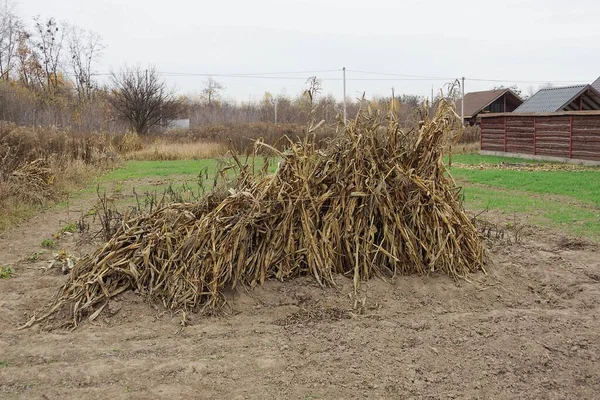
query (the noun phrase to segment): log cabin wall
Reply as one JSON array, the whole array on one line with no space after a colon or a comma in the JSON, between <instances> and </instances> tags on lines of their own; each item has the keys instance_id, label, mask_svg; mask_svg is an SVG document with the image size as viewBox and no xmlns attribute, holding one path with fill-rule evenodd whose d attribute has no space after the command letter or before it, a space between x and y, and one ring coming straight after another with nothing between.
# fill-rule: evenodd
<instances>
[{"instance_id":1,"label":"log cabin wall","mask_svg":"<svg viewBox=\"0 0 600 400\"><path fill-rule=\"evenodd\" d=\"M539 114L523 114L507 113L482 115L481 122L481 139L480 146L481 150L490 151L565 158L596 161L600 161L600 111L584 112L563 112Z\"/></svg>"}]
</instances>

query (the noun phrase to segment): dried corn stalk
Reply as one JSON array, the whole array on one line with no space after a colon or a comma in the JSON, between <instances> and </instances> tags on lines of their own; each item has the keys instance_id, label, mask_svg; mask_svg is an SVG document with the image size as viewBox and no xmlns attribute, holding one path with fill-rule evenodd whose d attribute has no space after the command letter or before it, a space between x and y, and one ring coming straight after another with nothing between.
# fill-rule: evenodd
<instances>
[{"instance_id":1,"label":"dried corn stalk","mask_svg":"<svg viewBox=\"0 0 600 400\"><path fill-rule=\"evenodd\" d=\"M219 307L224 303L223 291L241 284L253 286L271 278L283 280L310 274L322 285L333 284L333 274L342 274L353 279L356 287L363 281L372 277L440 271L456 278L485 268L483 240L461 207L459 191L444 166L442 158L443 141L456 127L459 120L449 103L441 102L432 120L425 116L418 129L404 134L392 116L382 117L370 111L363 111L344 129L325 151L317 151L309 139L302 143L291 143L288 150L277 155L282 159L277 172L270 176L249 174L249 166L241 166L239 179L230 193L209 196L195 204L170 204L150 214L125 221L113 238L92 255L79 261L46 314L28 324L41 320L61 310L69 310L73 325L118 294L130 290L160 298L167 307L178 310L194 310Z\"/></svg>"}]
</instances>

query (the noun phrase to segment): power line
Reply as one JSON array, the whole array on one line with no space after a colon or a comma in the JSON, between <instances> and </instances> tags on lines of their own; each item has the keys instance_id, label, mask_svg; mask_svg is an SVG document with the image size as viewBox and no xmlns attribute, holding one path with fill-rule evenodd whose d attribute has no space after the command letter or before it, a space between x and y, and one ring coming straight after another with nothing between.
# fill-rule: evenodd
<instances>
[{"instance_id":1,"label":"power line","mask_svg":"<svg viewBox=\"0 0 600 400\"><path fill-rule=\"evenodd\" d=\"M508 82L517 83L535 83L539 84L550 83L582 83L582 81L542 80L530 80L499 79L471 78L465 77L465 80L469 81L492 82L497 82L504 83ZM424 80L452 80L457 79L450 77L426 76L405 74L380 72L357 70L346 70L349 72L353 72L360 73L377 75L394 76L398 76L416 78L421 78Z\"/></svg>"},{"instance_id":2,"label":"power line","mask_svg":"<svg viewBox=\"0 0 600 400\"><path fill-rule=\"evenodd\" d=\"M378 72L358 70L347 70L348 72L352 72L368 74L376 75L389 76L397 76L411 78L429 79L434 80L452 80L456 78L432 76L426 76L406 74L392 73Z\"/></svg>"},{"instance_id":3,"label":"power line","mask_svg":"<svg viewBox=\"0 0 600 400\"><path fill-rule=\"evenodd\" d=\"M495 79L472 78L464 78L469 81L492 82L497 82L504 83L508 82L513 83L530 83L535 84L556 83L584 83L581 81L569 81L537 80L533 80L529 81L527 80Z\"/></svg>"},{"instance_id":4,"label":"power line","mask_svg":"<svg viewBox=\"0 0 600 400\"><path fill-rule=\"evenodd\" d=\"M277 75L311 74L341 72L341 69L335 69L331 70L321 70L299 71L275 72L236 73L206 73L186 72L156 71L163 76L178 77L191 77L195 76L204 77L229 77L252 78L284 79L307 79L303 77L282 77ZM101 76L112 75L108 72L93 73L94 76Z\"/></svg>"},{"instance_id":5,"label":"power line","mask_svg":"<svg viewBox=\"0 0 600 400\"><path fill-rule=\"evenodd\" d=\"M167 77L211 77L230 78L253 79L284 80L301 80L305 81L309 77L291 76L285 75L311 74L334 73L341 73L343 69L330 69L328 70L317 70L274 72L236 73L204 73L188 72L156 71L161 75ZM349 77L345 79L348 81L375 81L388 82L401 81L412 82L427 81L453 81L457 78L447 77L405 74L384 72L346 69L346 72L352 72L362 74L384 76L388 76L389 78L357 78ZM543 84L547 83L560 84L573 84L586 83L581 81L563 80L525 80L482 78L475 78L465 77L465 81L480 82L511 83L518 84ZM321 81L342 81L344 78L323 77ZM93 73L92 76L108 76L112 74L107 72Z\"/></svg>"},{"instance_id":6,"label":"power line","mask_svg":"<svg viewBox=\"0 0 600 400\"><path fill-rule=\"evenodd\" d=\"M239 73L219 74L221 73L213 74L201 73L179 72L161 72L161 74L177 75L196 76L239 76L243 77L250 76L283 75L304 74L329 73L336 72L342 72L342 69L332 69L330 70L318 70L304 71L282 72L268 72L246 73Z\"/></svg>"},{"instance_id":7,"label":"power line","mask_svg":"<svg viewBox=\"0 0 600 400\"><path fill-rule=\"evenodd\" d=\"M181 74L165 73L160 72L158 73L166 77L208 77L231 78L236 78L259 79L264 79L287 80L302 80L304 81L308 79L307 77L300 77L278 76L257 75L227 74L215 74L193 73L179 73Z\"/></svg>"}]
</instances>

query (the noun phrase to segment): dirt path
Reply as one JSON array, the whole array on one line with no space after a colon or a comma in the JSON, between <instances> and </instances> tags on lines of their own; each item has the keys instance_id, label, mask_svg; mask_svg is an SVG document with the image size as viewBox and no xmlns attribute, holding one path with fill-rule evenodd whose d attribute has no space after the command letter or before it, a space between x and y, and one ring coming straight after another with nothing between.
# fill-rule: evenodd
<instances>
[{"instance_id":1,"label":"dirt path","mask_svg":"<svg viewBox=\"0 0 600 400\"><path fill-rule=\"evenodd\" d=\"M181 327L182 315L173 315L129 292L119 298L94 323L86 322L74 332L60 330L46 331L39 327L19 332L13 329L52 297L65 277L40 270L51 256L47 250L35 263L24 259L41 248L39 244L67 222L72 222L88 204L83 201L65 210L44 213L19 228L0 236L0 264L14 264L18 276L0 280L0 398L47 399L92 399L99 398L132 399L164 398L201 399L388 399L517 398L534 399L595 398L600 391L600 265L599 246L532 228L523 232L522 244L491 244L490 250L494 263L487 275L470 276L471 283L455 282L445 276L399 277L391 284L376 280L365 283L365 307L353 308L351 281L340 277L338 288L321 289L308 278L285 283L269 282L263 287L234 295L230 314L216 317L190 316L191 325ZM75 236L60 241L60 246L76 253Z\"/></svg>"}]
</instances>

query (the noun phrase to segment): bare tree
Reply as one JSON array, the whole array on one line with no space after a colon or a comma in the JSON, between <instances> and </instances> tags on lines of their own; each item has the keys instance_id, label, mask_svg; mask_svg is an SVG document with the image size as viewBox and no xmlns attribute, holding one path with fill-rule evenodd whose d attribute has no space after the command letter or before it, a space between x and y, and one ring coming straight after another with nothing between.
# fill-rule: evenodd
<instances>
[{"instance_id":1,"label":"bare tree","mask_svg":"<svg viewBox=\"0 0 600 400\"><path fill-rule=\"evenodd\" d=\"M202 91L202 93L205 97L209 106L211 106L214 100L218 98L220 91L224 89L223 85L211 77L209 77L205 84L205 88Z\"/></svg>"},{"instance_id":2,"label":"bare tree","mask_svg":"<svg viewBox=\"0 0 600 400\"><path fill-rule=\"evenodd\" d=\"M0 79L9 80L17 57L17 51L20 31L23 29L23 24L19 17L15 14L15 4L7 0L6 0L0 4Z\"/></svg>"},{"instance_id":3,"label":"bare tree","mask_svg":"<svg viewBox=\"0 0 600 400\"><path fill-rule=\"evenodd\" d=\"M31 42L31 34L24 30L20 30L18 34L17 41L18 77L21 84L30 89L41 89L44 85L44 72L37 53L32 49L33 45Z\"/></svg>"},{"instance_id":4,"label":"bare tree","mask_svg":"<svg viewBox=\"0 0 600 400\"><path fill-rule=\"evenodd\" d=\"M64 30L60 29L57 22L52 17L44 21L39 17L34 18L35 24L34 30L35 34L34 44L38 57L44 71L47 89L55 89L59 86L58 74L60 63L60 56L63 46L64 34Z\"/></svg>"},{"instance_id":5,"label":"bare tree","mask_svg":"<svg viewBox=\"0 0 600 400\"><path fill-rule=\"evenodd\" d=\"M155 68L144 71L139 66L134 68L125 67L118 73L110 73L113 86L109 100L112 105L123 118L128 121L134 131L141 134L148 133L149 129L166 121L178 117L184 107L183 100L177 97L173 90L168 89L165 82L160 77Z\"/></svg>"},{"instance_id":6,"label":"bare tree","mask_svg":"<svg viewBox=\"0 0 600 400\"><path fill-rule=\"evenodd\" d=\"M515 84L510 86L498 85L494 86L492 90L506 89L510 89L512 91L520 97L522 97L522 92L518 85Z\"/></svg>"},{"instance_id":7,"label":"bare tree","mask_svg":"<svg viewBox=\"0 0 600 400\"><path fill-rule=\"evenodd\" d=\"M100 37L96 32L84 30L76 26L70 26L67 32L67 40L69 64L73 73L73 79L78 98L80 102L86 102L91 100L95 86L92 78L93 74L93 66L98 60L104 48Z\"/></svg>"}]
</instances>

